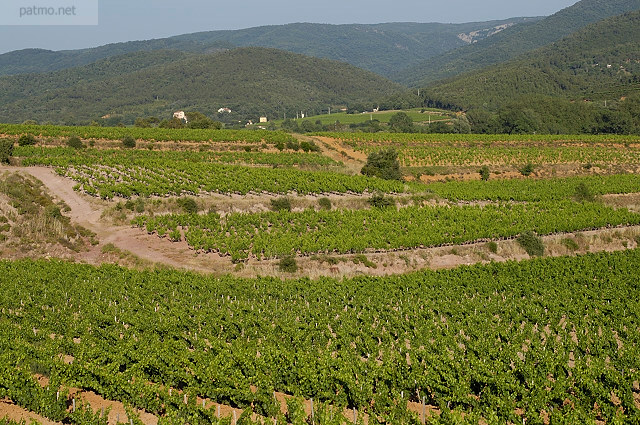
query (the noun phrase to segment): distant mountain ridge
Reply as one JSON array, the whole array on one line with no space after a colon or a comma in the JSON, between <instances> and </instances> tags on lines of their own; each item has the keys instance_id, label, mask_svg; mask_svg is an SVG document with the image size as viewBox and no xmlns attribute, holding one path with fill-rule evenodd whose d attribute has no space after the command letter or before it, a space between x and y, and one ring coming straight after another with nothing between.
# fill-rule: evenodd
<instances>
[{"instance_id":1,"label":"distant mountain ridge","mask_svg":"<svg viewBox=\"0 0 640 425\"><path fill-rule=\"evenodd\" d=\"M425 87L437 81L507 61L525 53L559 40L588 25L613 16L640 9L640 0L581 0L575 4L541 20L523 25L515 25L493 36L470 45L449 51L441 55L432 57L399 73L392 79L412 87Z\"/></svg>"},{"instance_id":2,"label":"distant mountain ridge","mask_svg":"<svg viewBox=\"0 0 640 425\"><path fill-rule=\"evenodd\" d=\"M433 101L445 103L467 109L480 107L491 110L495 110L519 99L543 96L572 100L617 100L630 94L640 92L640 11L627 13L592 24L557 42L533 51L507 62L447 80L432 86L426 90L426 95Z\"/></svg>"},{"instance_id":3,"label":"distant mountain ridge","mask_svg":"<svg viewBox=\"0 0 640 425\"><path fill-rule=\"evenodd\" d=\"M385 76L392 76L405 67L419 62L430 57L487 37L506 27L534 21L540 18L514 18L505 20L459 24L419 23L352 24L338 25L303 23L257 27L239 30L199 32L160 39L109 44L95 48L54 52L40 49L25 49L0 55L0 75L11 75L29 73L42 73L86 65L105 58L141 51L170 50L197 53L208 53L238 47L256 46L274 48L316 57L342 61Z\"/></svg>"},{"instance_id":4,"label":"distant mountain ridge","mask_svg":"<svg viewBox=\"0 0 640 425\"><path fill-rule=\"evenodd\" d=\"M318 112L328 106L345 105L355 102L372 102L403 90L400 86L378 75L341 62L315 58L269 48L239 48L227 51L207 54L199 54L171 51L136 52L105 59L86 66L36 75L20 75L0 77L0 122L21 122L28 119L71 124L86 124L105 116L121 116L129 124L137 117L153 115L168 118L176 110L196 110L215 118L218 108L229 107L233 112L235 119L240 120L266 115L272 118L295 115L296 111Z\"/></svg>"}]
</instances>

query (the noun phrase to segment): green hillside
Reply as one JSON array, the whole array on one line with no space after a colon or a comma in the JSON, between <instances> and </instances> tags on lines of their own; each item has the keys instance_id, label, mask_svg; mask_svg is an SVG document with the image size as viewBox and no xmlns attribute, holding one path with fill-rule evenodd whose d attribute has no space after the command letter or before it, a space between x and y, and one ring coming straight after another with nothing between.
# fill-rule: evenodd
<instances>
[{"instance_id":1,"label":"green hillside","mask_svg":"<svg viewBox=\"0 0 640 425\"><path fill-rule=\"evenodd\" d=\"M431 58L415 66L411 66L392 79L414 87L423 87L439 80L507 61L525 53L541 47L558 40L588 25L609 17L640 9L640 0L581 0L576 4L540 21L512 27L484 40Z\"/></svg>"},{"instance_id":2,"label":"green hillside","mask_svg":"<svg viewBox=\"0 0 640 425\"><path fill-rule=\"evenodd\" d=\"M54 52L40 49L27 49L0 55L0 75L47 72L85 65L104 58L142 51L163 50L179 50L184 52L207 53L240 46L257 46L274 48L316 57L338 60L387 76L392 75L409 65L418 63L427 58L469 44L458 35L476 32L473 41L480 40L494 34L495 27L508 26L538 18L514 18L508 20L459 24L417 23L393 23L369 25L337 25L302 23L274 26L265 26L239 30L202 32L161 39L110 44L96 48Z\"/></svg>"},{"instance_id":3,"label":"green hillside","mask_svg":"<svg viewBox=\"0 0 640 425\"><path fill-rule=\"evenodd\" d=\"M35 76L8 76L0 78L0 88L8 88L0 96L0 122L19 122L29 119L59 123L87 123L106 115L121 114L126 122L132 122L138 116L155 115L166 118L177 109L198 110L214 118L221 106L231 108L235 117L239 120L265 115L274 118L304 110L312 113L328 106L367 102L398 92L401 87L377 75L340 62L314 58L273 49L255 48L241 48L219 53L200 55L171 52L144 52L108 59L92 65Z\"/></svg>"},{"instance_id":4,"label":"green hillside","mask_svg":"<svg viewBox=\"0 0 640 425\"><path fill-rule=\"evenodd\" d=\"M440 83L428 89L428 94L432 99L441 100L466 108L482 106L494 110L519 97L541 95L576 100L618 99L640 88L640 12L632 12L593 24L558 42L526 54L518 59Z\"/></svg>"}]
</instances>

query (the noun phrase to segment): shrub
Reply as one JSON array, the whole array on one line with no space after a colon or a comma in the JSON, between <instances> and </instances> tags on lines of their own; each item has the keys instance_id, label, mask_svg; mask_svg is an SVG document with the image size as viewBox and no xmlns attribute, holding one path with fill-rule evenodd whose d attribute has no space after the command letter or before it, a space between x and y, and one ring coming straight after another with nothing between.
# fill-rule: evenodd
<instances>
[{"instance_id":1,"label":"shrub","mask_svg":"<svg viewBox=\"0 0 640 425\"><path fill-rule=\"evenodd\" d=\"M59 219L62 218L62 214L60 209L58 206L54 205L50 205L45 208L45 213L47 217L55 219Z\"/></svg>"},{"instance_id":2,"label":"shrub","mask_svg":"<svg viewBox=\"0 0 640 425\"><path fill-rule=\"evenodd\" d=\"M304 141L300 143L300 147L303 151L308 152L318 152L320 151L320 147L316 145L313 141Z\"/></svg>"},{"instance_id":3,"label":"shrub","mask_svg":"<svg viewBox=\"0 0 640 425\"><path fill-rule=\"evenodd\" d=\"M281 259L278 266L280 271L288 273L294 273L298 270L298 266L295 258L291 256L288 256Z\"/></svg>"},{"instance_id":4,"label":"shrub","mask_svg":"<svg viewBox=\"0 0 640 425\"><path fill-rule=\"evenodd\" d=\"M380 178L390 180L401 180L402 176L398 159L398 155L394 148L390 148L388 149L384 149L370 154L367 159L367 162L360 172L364 175L378 177Z\"/></svg>"},{"instance_id":5,"label":"shrub","mask_svg":"<svg viewBox=\"0 0 640 425\"><path fill-rule=\"evenodd\" d=\"M479 172L483 181L487 181L489 179L490 175L490 171L488 167L489 166L483 165L479 171Z\"/></svg>"},{"instance_id":6,"label":"shrub","mask_svg":"<svg viewBox=\"0 0 640 425\"><path fill-rule=\"evenodd\" d=\"M566 238L562 240L562 243L565 247L571 251L577 251L579 248L579 246L577 242L573 239L569 238Z\"/></svg>"},{"instance_id":7,"label":"shrub","mask_svg":"<svg viewBox=\"0 0 640 425\"><path fill-rule=\"evenodd\" d=\"M395 206L395 201L393 197L388 197L382 194L376 194L371 197L368 202L372 207L379 208L385 208Z\"/></svg>"},{"instance_id":8,"label":"shrub","mask_svg":"<svg viewBox=\"0 0 640 425\"><path fill-rule=\"evenodd\" d=\"M9 158L13 155L14 143L12 140L0 140L0 163L9 163Z\"/></svg>"},{"instance_id":9,"label":"shrub","mask_svg":"<svg viewBox=\"0 0 640 425\"><path fill-rule=\"evenodd\" d=\"M145 203L143 199L142 198L138 198L135 203L135 209L136 213L143 213L145 210ZM197 204L196 207L197 209Z\"/></svg>"},{"instance_id":10,"label":"shrub","mask_svg":"<svg viewBox=\"0 0 640 425\"><path fill-rule=\"evenodd\" d=\"M122 143L124 148L135 148L136 146L136 141L133 137L129 136L127 136L122 139Z\"/></svg>"},{"instance_id":11,"label":"shrub","mask_svg":"<svg viewBox=\"0 0 640 425\"><path fill-rule=\"evenodd\" d=\"M291 203L290 199L286 197L282 197L282 198L273 199L270 201L271 205L271 209L274 211L291 211Z\"/></svg>"},{"instance_id":12,"label":"shrub","mask_svg":"<svg viewBox=\"0 0 640 425\"><path fill-rule=\"evenodd\" d=\"M292 140L286 142L286 148L291 150L295 150L296 151L300 149L300 145L298 141Z\"/></svg>"},{"instance_id":13,"label":"shrub","mask_svg":"<svg viewBox=\"0 0 640 425\"><path fill-rule=\"evenodd\" d=\"M486 244L487 249L492 253L497 254L498 248L497 242L491 241Z\"/></svg>"},{"instance_id":14,"label":"shrub","mask_svg":"<svg viewBox=\"0 0 640 425\"><path fill-rule=\"evenodd\" d=\"M67 146L75 149L80 149L84 148L84 146L80 138L76 136L72 136L66 141Z\"/></svg>"},{"instance_id":15,"label":"shrub","mask_svg":"<svg viewBox=\"0 0 640 425\"><path fill-rule=\"evenodd\" d=\"M29 134L23 134L18 140L19 147L20 146L29 146L34 145L38 142L37 141L33 135Z\"/></svg>"},{"instance_id":16,"label":"shrub","mask_svg":"<svg viewBox=\"0 0 640 425\"><path fill-rule=\"evenodd\" d=\"M517 241L520 245L530 256L540 256L544 255L544 244L542 240L535 232L531 231L527 231L519 235Z\"/></svg>"},{"instance_id":17,"label":"shrub","mask_svg":"<svg viewBox=\"0 0 640 425\"><path fill-rule=\"evenodd\" d=\"M331 200L329 198L325 197L318 199L318 204L321 209L326 210L331 210L332 206Z\"/></svg>"},{"instance_id":18,"label":"shrub","mask_svg":"<svg viewBox=\"0 0 640 425\"><path fill-rule=\"evenodd\" d=\"M363 264L365 267L370 268L376 269L377 265L368 259L365 255L361 254L357 255L352 258L352 262L355 264Z\"/></svg>"},{"instance_id":19,"label":"shrub","mask_svg":"<svg viewBox=\"0 0 640 425\"><path fill-rule=\"evenodd\" d=\"M575 190L574 199L579 202L585 202L589 201L589 202L594 200L594 196L591 192L588 186L583 182L578 185Z\"/></svg>"},{"instance_id":20,"label":"shrub","mask_svg":"<svg viewBox=\"0 0 640 425\"><path fill-rule=\"evenodd\" d=\"M178 206L180 206L186 213L191 214L197 214L199 209L195 199L194 199L190 197L182 197L184 198L179 198L177 201Z\"/></svg>"},{"instance_id":21,"label":"shrub","mask_svg":"<svg viewBox=\"0 0 640 425\"><path fill-rule=\"evenodd\" d=\"M520 173L524 176L529 176L533 173L534 169L534 168L533 164L529 163L528 162L521 170L520 168Z\"/></svg>"}]
</instances>

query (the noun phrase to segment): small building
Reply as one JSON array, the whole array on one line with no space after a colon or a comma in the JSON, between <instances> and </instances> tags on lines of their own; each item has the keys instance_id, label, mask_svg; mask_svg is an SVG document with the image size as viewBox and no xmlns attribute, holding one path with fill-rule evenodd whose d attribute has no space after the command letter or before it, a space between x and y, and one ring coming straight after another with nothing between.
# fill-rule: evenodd
<instances>
[{"instance_id":1,"label":"small building","mask_svg":"<svg viewBox=\"0 0 640 425\"><path fill-rule=\"evenodd\" d=\"M261 116L259 120L260 123L267 123L268 121L267 117L265 116Z\"/></svg>"},{"instance_id":2,"label":"small building","mask_svg":"<svg viewBox=\"0 0 640 425\"><path fill-rule=\"evenodd\" d=\"M184 111L178 111L173 113L173 117L180 120L184 120L186 124L187 122L188 124L188 120Z\"/></svg>"},{"instance_id":3,"label":"small building","mask_svg":"<svg viewBox=\"0 0 640 425\"><path fill-rule=\"evenodd\" d=\"M225 107L218 109L218 113L230 113L233 111L229 108Z\"/></svg>"}]
</instances>

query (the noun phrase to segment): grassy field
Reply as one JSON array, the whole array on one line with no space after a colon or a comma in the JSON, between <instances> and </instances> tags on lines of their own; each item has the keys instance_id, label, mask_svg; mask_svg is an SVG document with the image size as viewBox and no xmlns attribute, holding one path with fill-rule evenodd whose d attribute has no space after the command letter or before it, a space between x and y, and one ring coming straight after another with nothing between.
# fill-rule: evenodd
<instances>
[{"instance_id":1,"label":"grassy field","mask_svg":"<svg viewBox=\"0 0 640 425\"><path fill-rule=\"evenodd\" d=\"M350 114L342 112L312 116L297 120L299 124L306 120L315 123L319 120L324 125L333 124L337 121L342 124L361 124L371 120L377 120L382 123L388 123L392 116L399 112L404 112L408 114L415 123L426 123L435 121L450 120L449 112L431 108L415 108L407 110L384 111ZM281 119L274 122L278 125L282 123Z\"/></svg>"}]
</instances>

